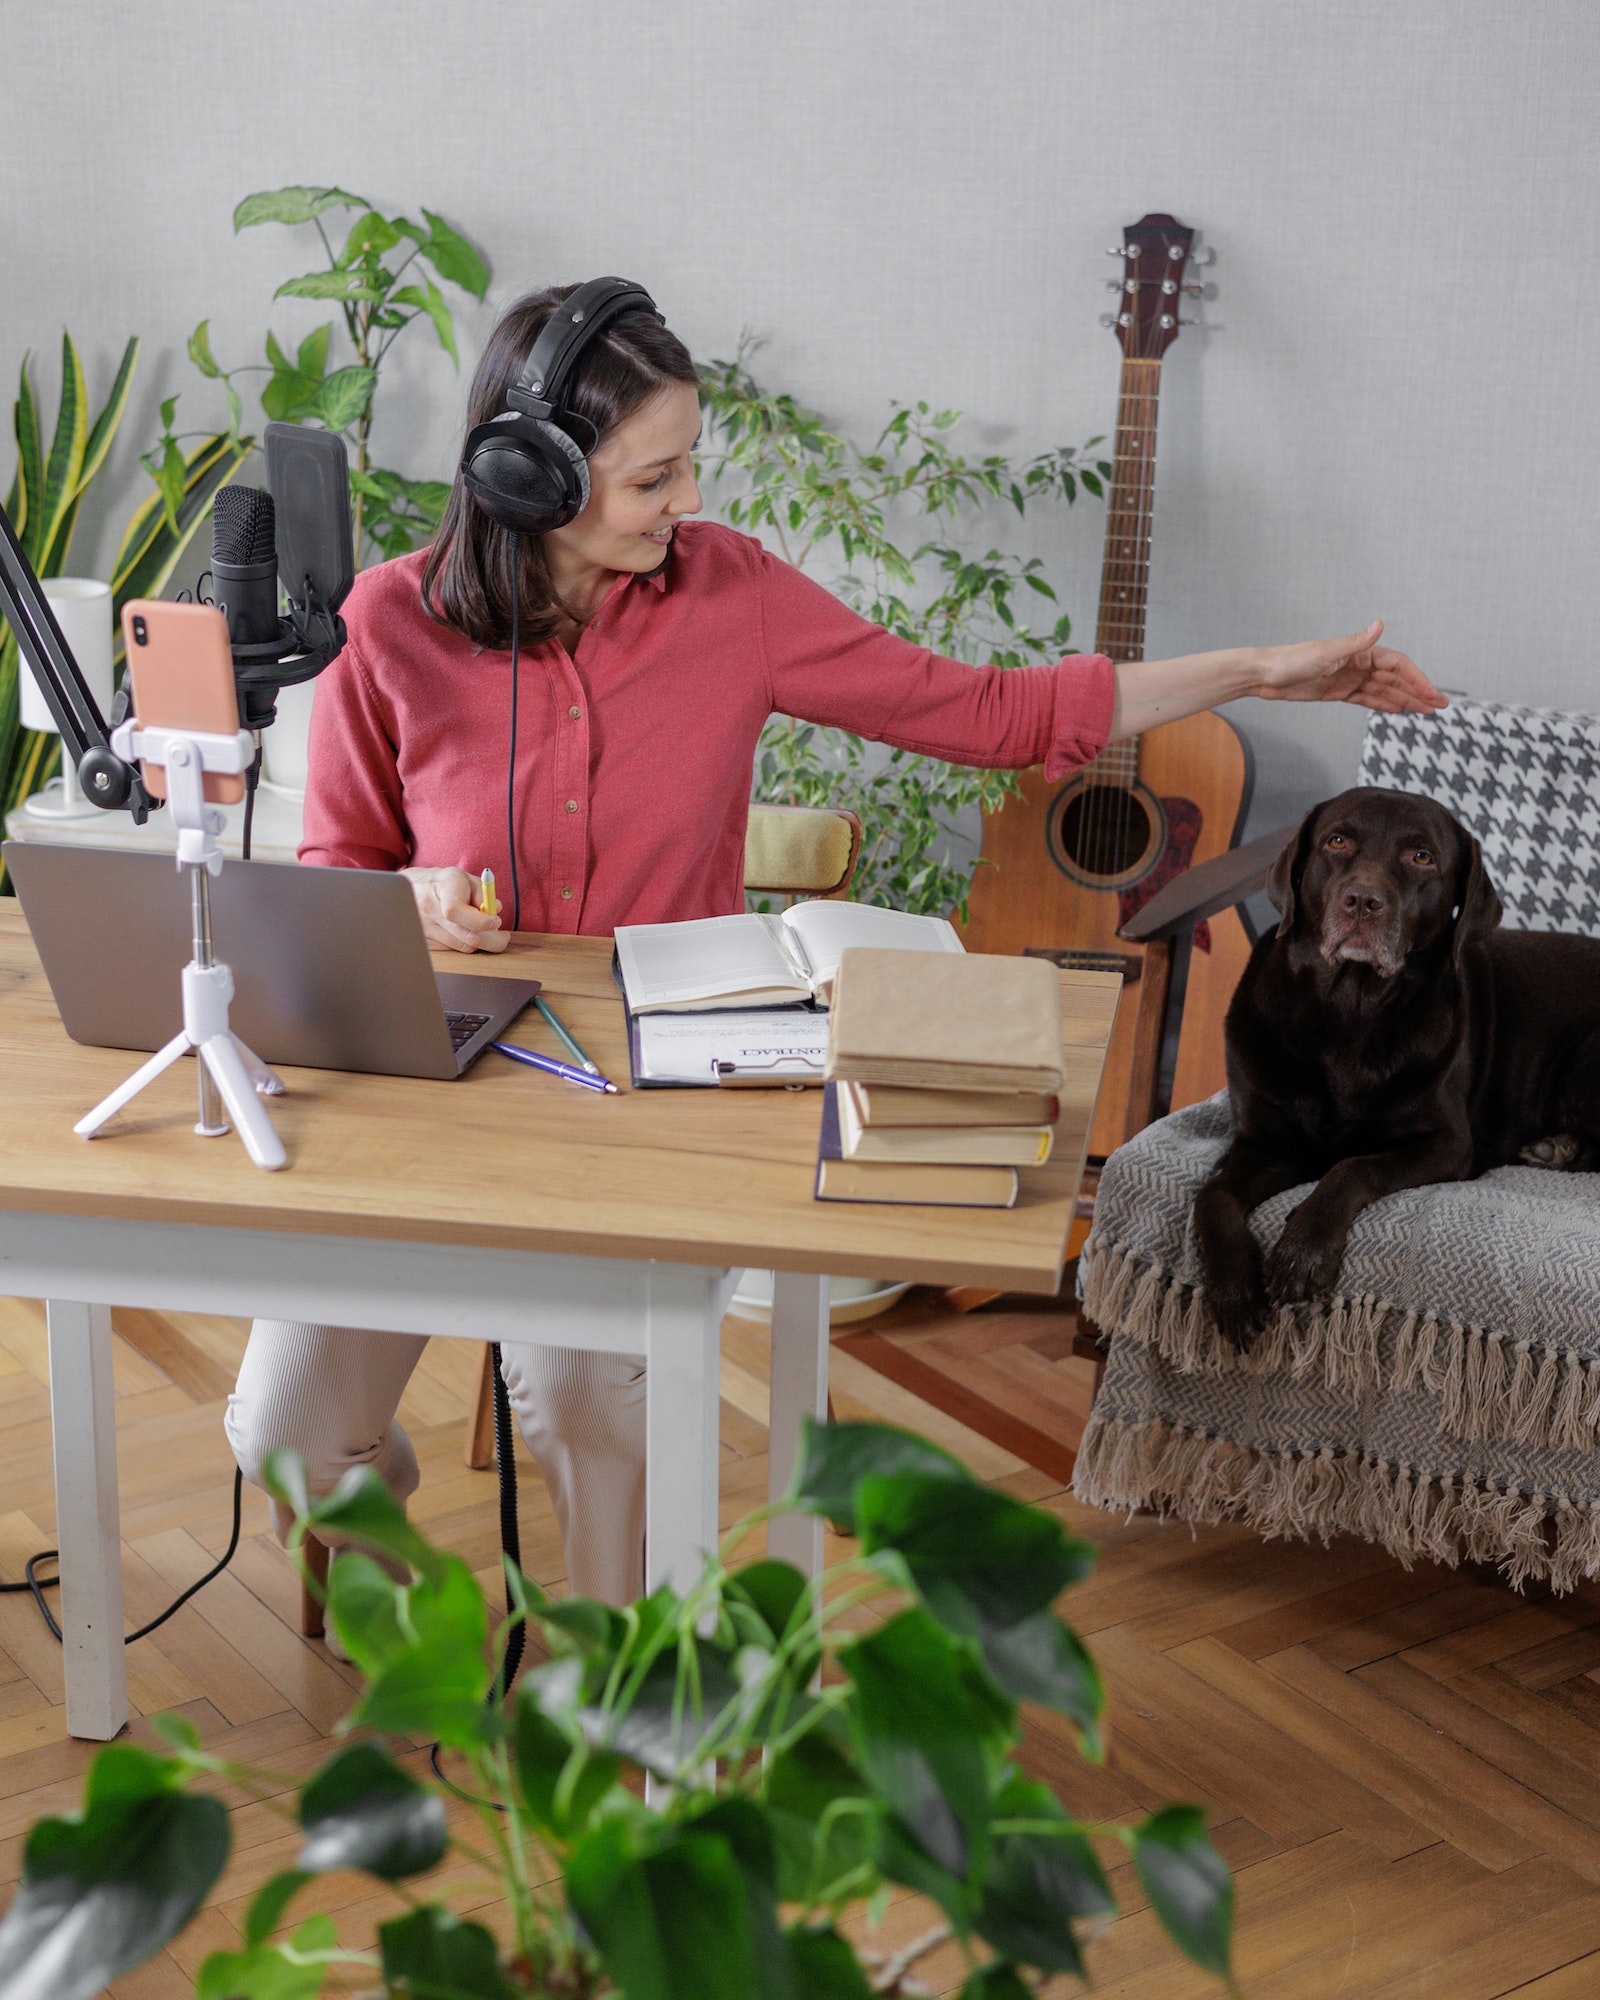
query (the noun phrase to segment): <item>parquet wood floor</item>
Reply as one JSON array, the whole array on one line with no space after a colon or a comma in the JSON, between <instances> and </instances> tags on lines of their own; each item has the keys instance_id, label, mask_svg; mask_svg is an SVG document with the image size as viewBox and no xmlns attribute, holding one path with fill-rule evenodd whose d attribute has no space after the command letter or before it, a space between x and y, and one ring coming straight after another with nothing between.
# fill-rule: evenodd
<instances>
[{"instance_id":1,"label":"parquet wood floor","mask_svg":"<svg viewBox=\"0 0 1600 2000\"><path fill-rule=\"evenodd\" d=\"M1589 2000L1600 1991L1600 1588L1563 1600L1518 1597L1483 1575L1399 1567L1359 1543L1323 1551L1086 1512L1060 1482L864 1363L848 1338L835 1347L836 1408L914 1425L958 1451L980 1475L1053 1509L1101 1549L1100 1566L1065 1606L1102 1661L1111 1691L1112 1753L1104 1768L1084 1766L1061 1725L1033 1725L1025 1759L1085 1816L1114 1820L1176 1796L1205 1803L1238 1883L1237 1960L1244 1990L1262 2000ZM270 1536L263 1500L248 1493L243 1544L233 1569L128 1658L138 1737L154 1711L181 1708L213 1744L294 1776L314 1767L351 1695L353 1674L295 1631L296 1584ZM118 1315L117 1373L128 1621L143 1620L220 1553L228 1535L231 1468L218 1419L244 1336L235 1322L134 1312ZM0 1597L0 1904L19 1870L22 1837L35 1816L75 1806L92 1749L65 1737L59 1653L26 1598ZM425 1470L416 1517L489 1579L495 1568L494 1476L466 1470L459 1454L477 1354L467 1344L432 1343L402 1406ZM43 1313L32 1302L0 1301L0 1578L53 1538ZM279 1800L231 1800L236 1852L209 1908L166 1955L116 1985L118 2000L178 2000L207 1951L231 1941L252 1886L289 1860L296 1842ZM923 1302L880 1329L989 1359L1025 1423L1087 1391L1043 1313L1025 1338L1007 1338L1002 1314L945 1323ZM1091 1950L1098 1992L1109 2000L1189 2000L1217 1989L1169 1952L1125 1864L1115 1872L1124 1913ZM722 1443L727 1517L758 1503L765 1486L765 1351L761 1330L731 1320L726 1327ZM560 1547L541 1484L529 1466L521 1494L527 1566L547 1583L560 1581ZM351 1942L395 1907L354 1876L325 1885ZM892 1904L874 1945L892 1950L921 1932L928 1912L909 1896ZM958 1952L946 1947L922 1964L932 1991L951 1992L963 1978ZM494 1917L487 1893L464 1864L449 1879L458 1906Z\"/></svg>"}]
</instances>

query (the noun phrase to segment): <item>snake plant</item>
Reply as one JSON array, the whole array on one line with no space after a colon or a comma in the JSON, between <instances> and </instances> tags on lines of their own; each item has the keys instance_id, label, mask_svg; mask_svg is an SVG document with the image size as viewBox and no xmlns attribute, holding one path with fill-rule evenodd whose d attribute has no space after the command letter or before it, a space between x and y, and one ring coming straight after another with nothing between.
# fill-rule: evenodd
<instances>
[{"instance_id":1,"label":"snake plant","mask_svg":"<svg viewBox=\"0 0 1600 2000\"><path fill-rule=\"evenodd\" d=\"M125 411L140 344L137 337L129 338L105 403L91 420L83 364L69 333L62 334L60 402L47 451L28 356L23 359L14 417L18 462L5 507L31 565L42 579L65 573L82 496L102 468ZM185 457L182 492L171 519L157 491L139 503L127 525L110 575L115 616L128 598L159 595L218 489L234 474L255 440L233 432L210 436ZM15 635L0 622L0 814L39 789L58 764L59 738L22 728L19 719L19 656Z\"/></svg>"}]
</instances>

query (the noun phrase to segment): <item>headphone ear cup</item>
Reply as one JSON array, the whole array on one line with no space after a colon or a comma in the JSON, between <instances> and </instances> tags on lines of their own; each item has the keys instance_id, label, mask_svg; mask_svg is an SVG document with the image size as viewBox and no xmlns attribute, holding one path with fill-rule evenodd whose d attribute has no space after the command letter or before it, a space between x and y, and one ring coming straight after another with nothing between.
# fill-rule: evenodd
<instances>
[{"instance_id":1,"label":"headphone ear cup","mask_svg":"<svg viewBox=\"0 0 1600 2000\"><path fill-rule=\"evenodd\" d=\"M587 503L591 491L587 462L579 445L554 423L509 412L475 428L468 435L461 464L462 484L488 518L517 533L544 534L573 520Z\"/></svg>"},{"instance_id":2,"label":"headphone ear cup","mask_svg":"<svg viewBox=\"0 0 1600 2000\"><path fill-rule=\"evenodd\" d=\"M569 468L568 494L571 509L551 526L564 526L584 509L590 499L591 483L587 458L581 446L561 427L547 420L535 420L537 429L543 434L547 442L563 455Z\"/></svg>"}]
</instances>

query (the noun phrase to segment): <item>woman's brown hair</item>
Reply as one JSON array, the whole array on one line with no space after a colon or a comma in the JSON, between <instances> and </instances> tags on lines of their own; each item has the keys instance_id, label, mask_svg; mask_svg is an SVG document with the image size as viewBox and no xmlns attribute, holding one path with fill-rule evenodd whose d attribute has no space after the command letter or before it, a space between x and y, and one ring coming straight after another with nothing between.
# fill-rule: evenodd
<instances>
[{"instance_id":1,"label":"woman's brown hair","mask_svg":"<svg viewBox=\"0 0 1600 2000\"><path fill-rule=\"evenodd\" d=\"M519 636L527 642L545 639L568 613L555 593L541 535L518 536L488 519L464 488L459 469L422 577L422 601L429 614L484 646L499 649L509 645L513 562L518 559ZM686 347L650 313L624 312L582 350L564 400L567 407L590 422L600 439L672 382L698 384L696 369ZM514 302L498 320L473 377L468 402L466 428L492 420L507 408L507 397L550 314L578 287L552 286Z\"/></svg>"}]
</instances>

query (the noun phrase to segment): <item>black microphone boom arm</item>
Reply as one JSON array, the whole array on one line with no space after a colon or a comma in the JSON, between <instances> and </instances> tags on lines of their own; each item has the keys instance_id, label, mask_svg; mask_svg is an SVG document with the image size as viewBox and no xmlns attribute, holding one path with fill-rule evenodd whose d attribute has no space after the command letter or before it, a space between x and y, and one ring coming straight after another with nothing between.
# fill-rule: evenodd
<instances>
[{"instance_id":1,"label":"black microphone boom arm","mask_svg":"<svg viewBox=\"0 0 1600 2000\"><path fill-rule=\"evenodd\" d=\"M85 797L109 811L126 806L139 824L146 820L152 804L135 766L120 759L110 747L108 725L68 646L4 506L0 504L0 606L60 732L63 758L70 758Z\"/></svg>"}]
</instances>

